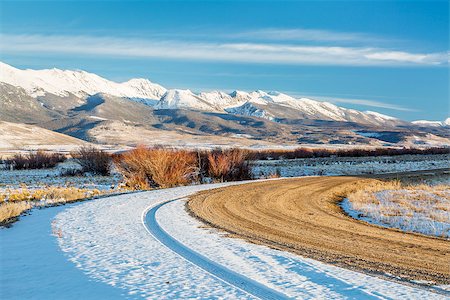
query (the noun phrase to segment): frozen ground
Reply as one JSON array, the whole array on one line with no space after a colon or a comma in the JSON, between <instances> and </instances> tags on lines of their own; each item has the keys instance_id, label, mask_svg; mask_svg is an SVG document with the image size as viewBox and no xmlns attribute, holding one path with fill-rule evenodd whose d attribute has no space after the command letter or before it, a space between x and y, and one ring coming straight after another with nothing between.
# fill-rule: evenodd
<instances>
[{"instance_id":1,"label":"frozen ground","mask_svg":"<svg viewBox=\"0 0 450 300\"><path fill-rule=\"evenodd\" d=\"M123 291L111 287L101 282L96 282L86 275L73 264L69 262L59 247L56 239L52 234L51 222L55 215L64 210L80 204L74 204L65 206L55 207L39 210L33 210L32 215L23 217L21 221L14 224L12 228L0 228L0 299L20 300L27 299L65 299L69 300L88 299L98 299L100 294L106 299L123 299Z\"/></svg>"},{"instance_id":2,"label":"frozen ground","mask_svg":"<svg viewBox=\"0 0 450 300\"><path fill-rule=\"evenodd\" d=\"M174 299L185 298L198 299L211 298L240 299L253 297L244 290L230 284L225 270L241 274L243 283L256 282L271 290L281 293L288 297L305 298L331 298L335 299L354 298L373 298L438 299L444 297L429 291L407 286L324 264L287 253L248 243L242 240L225 238L216 231L203 228L199 222L188 215L184 208L183 198L197 191L236 183L184 187L111 197L83 203L65 210L56 216L54 226L60 248L65 252L67 258L88 276L97 282L102 282L123 291L130 298ZM175 248L169 248L146 230L144 219L147 210L173 199L179 200L162 205L155 210L155 223L162 229L163 233L179 243ZM199 261L189 262L179 254L180 246L186 248L202 260L202 257L214 262L220 266L218 275L213 275L199 267Z\"/></svg>"},{"instance_id":3,"label":"frozen ground","mask_svg":"<svg viewBox=\"0 0 450 300\"><path fill-rule=\"evenodd\" d=\"M87 175L79 176L60 176L61 172L67 169L79 168L79 166L73 162L69 161L60 164L56 167L51 169L21 170L10 170L0 169L0 190L15 189L25 186L29 189L40 188L48 186L57 186L62 187L73 186L79 188L107 190L117 187L121 178L120 174L115 173L110 176L91 176Z\"/></svg>"},{"instance_id":4,"label":"frozen ground","mask_svg":"<svg viewBox=\"0 0 450 300\"><path fill-rule=\"evenodd\" d=\"M437 191L423 190L387 190L373 193L379 203L362 202L362 203L353 203L346 198L342 203L342 209L352 217L363 220L370 223L386 227L396 228L404 231L415 232L439 237L450 238L450 189Z\"/></svg>"},{"instance_id":5,"label":"frozen ground","mask_svg":"<svg viewBox=\"0 0 450 300\"><path fill-rule=\"evenodd\" d=\"M289 177L315 175L353 175L376 174L410 171L434 169L449 168L450 155L405 155L390 157L391 156L371 157L340 158L338 157L282 160L271 160L257 161L253 163L253 172L256 177L265 176L279 172L282 177Z\"/></svg>"}]
</instances>

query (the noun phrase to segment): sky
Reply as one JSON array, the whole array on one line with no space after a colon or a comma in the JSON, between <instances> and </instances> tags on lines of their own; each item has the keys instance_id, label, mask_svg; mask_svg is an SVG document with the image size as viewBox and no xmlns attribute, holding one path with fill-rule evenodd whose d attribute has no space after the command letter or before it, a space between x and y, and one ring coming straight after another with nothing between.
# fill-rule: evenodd
<instances>
[{"instance_id":1,"label":"sky","mask_svg":"<svg viewBox=\"0 0 450 300\"><path fill-rule=\"evenodd\" d=\"M169 88L188 88L195 92L212 90L279 91L293 96L328 101L344 107L375 111L408 120L443 120L449 116L449 1L194 1L4 1L0 0L0 60L16 67L39 69L45 68L82 69L119 82L140 76Z\"/></svg>"}]
</instances>

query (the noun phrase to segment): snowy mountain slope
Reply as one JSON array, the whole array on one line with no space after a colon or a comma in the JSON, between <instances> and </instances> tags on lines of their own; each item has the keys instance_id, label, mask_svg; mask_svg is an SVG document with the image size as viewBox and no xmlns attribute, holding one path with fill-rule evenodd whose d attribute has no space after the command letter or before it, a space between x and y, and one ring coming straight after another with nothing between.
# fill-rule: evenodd
<instances>
[{"instance_id":1,"label":"snowy mountain slope","mask_svg":"<svg viewBox=\"0 0 450 300\"><path fill-rule=\"evenodd\" d=\"M248 116L260 117L275 121L283 119L299 119L322 120L344 122L350 122L374 125L396 125L402 122L396 118L373 112L363 112L352 109L343 108L327 102L316 101L308 98L301 98L297 99L285 94L277 92L270 92L256 91L254 92L245 94L241 91L240 95L241 99L248 99L245 103L239 106L225 109L228 112L239 115Z\"/></svg>"},{"instance_id":2,"label":"snowy mountain slope","mask_svg":"<svg viewBox=\"0 0 450 300\"><path fill-rule=\"evenodd\" d=\"M220 106L210 102L196 95L189 90L172 89L167 91L160 100L155 106L155 109L190 109L208 111L215 111L220 110Z\"/></svg>"},{"instance_id":3,"label":"snowy mountain slope","mask_svg":"<svg viewBox=\"0 0 450 300\"><path fill-rule=\"evenodd\" d=\"M54 112L47 109L38 101L34 98L30 97L24 89L15 87L6 83L0 83L0 121L34 123L38 120L45 121L49 121L52 117L58 115Z\"/></svg>"},{"instance_id":4,"label":"snowy mountain slope","mask_svg":"<svg viewBox=\"0 0 450 300\"><path fill-rule=\"evenodd\" d=\"M261 108L256 105L250 101L248 101L243 104L243 105L226 109L227 112L237 115L246 116L252 116L266 119L271 121L275 119L274 115L269 112L263 108Z\"/></svg>"},{"instance_id":5,"label":"snowy mountain slope","mask_svg":"<svg viewBox=\"0 0 450 300\"><path fill-rule=\"evenodd\" d=\"M198 94L198 96L208 102L217 106L222 110L243 104L247 100L244 100L221 91L212 91L210 92L202 92Z\"/></svg>"},{"instance_id":6,"label":"snowy mountain slope","mask_svg":"<svg viewBox=\"0 0 450 300\"><path fill-rule=\"evenodd\" d=\"M364 113L379 120L398 120L398 119L391 116L385 115L377 112L371 111L365 111Z\"/></svg>"},{"instance_id":7,"label":"snowy mountain slope","mask_svg":"<svg viewBox=\"0 0 450 300\"><path fill-rule=\"evenodd\" d=\"M445 119L447 120L441 121L435 121L421 120L413 121L410 123L412 123L419 126L432 127L445 127L450 126L450 118Z\"/></svg>"},{"instance_id":8,"label":"snowy mountain slope","mask_svg":"<svg viewBox=\"0 0 450 300\"><path fill-rule=\"evenodd\" d=\"M0 81L15 86L19 86L26 90L29 95L33 97L43 96L48 93L60 96L67 96L71 93L79 97L100 93L104 93L116 96L132 98L158 99L165 93L166 89L159 85L152 83L146 79L134 79L121 83L117 83L103 78L95 74L82 71L75 71L55 69L33 70L21 70L0 62Z\"/></svg>"}]
</instances>

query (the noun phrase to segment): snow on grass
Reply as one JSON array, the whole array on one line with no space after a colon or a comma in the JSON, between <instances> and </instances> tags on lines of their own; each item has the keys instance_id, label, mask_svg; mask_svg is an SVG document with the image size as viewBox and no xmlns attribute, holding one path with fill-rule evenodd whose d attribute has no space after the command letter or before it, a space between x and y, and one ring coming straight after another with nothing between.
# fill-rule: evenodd
<instances>
[{"instance_id":1,"label":"snow on grass","mask_svg":"<svg viewBox=\"0 0 450 300\"><path fill-rule=\"evenodd\" d=\"M110 176L92 176L87 174L82 176L60 176L65 170L79 168L79 165L72 161L68 161L60 164L56 167L51 169L13 170L0 169L0 191L10 189L17 189L25 186L29 189L37 189L49 186L60 187L66 187L70 186L85 189L91 189L106 190L117 187L121 178L120 174L114 173Z\"/></svg>"},{"instance_id":2,"label":"snow on grass","mask_svg":"<svg viewBox=\"0 0 450 300\"><path fill-rule=\"evenodd\" d=\"M434 169L448 168L450 155L405 155L392 157L388 156L372 157L363 157L343 158L337 157L317 158L258 161L252 162L253 172L254 176L258 177L265 176L279 172L282 177L291 177L315 175L353 175L376 174L400 172Z\"/></svg>"},{"instance_id":3,"label":"snow on grass","mask_svg":"<svg viewBox=\"0 0 450 300\"><path fill-rule=\"evenodd\" d=\"M21 214L31 209L40 208L38 209L59 205L63 205L68 203L82 201L93 198L112 194L117 192L111 190L81 189L73 187L47 187L40 189L27 189L27 188L0 190L0 226L7 226L11 223L15 222Z\"/></svg>"},{"instance_id":4,"label":"snow on grass","mask_svg":"<svg viewBox=\"0 0 450 300\"><path fill-rule=\"evenodd\" d=\"M414 232L439 237L450 238L450 186L446 185L436 186L430 186L422 185L403 188L399 187L393 189L390 183L384 183L386 189L382 191L382 187L360 191L350 195L341 204L344 211L354 218L363 220L370 223L382 226L396 228L408 232Z\"/></svg>"},{"instance_id":5,"label":"snow on grass","mask_svg":"<svg viewBox=\"0 0 450 300\"><path fill-rule=\"evenodd\" d=\"M93 279L121 289L131 297L175 299L184 298L199 299L210 298L233 299L244 299L250 296L216 278L188 262L167 248L147 232L143 225L143 211L169 200L183 198L198 191L240 183L220 184L193 186L151 191L96 200L68 209L57 215L54 222L55 229L58 233L58 243L69 259L86 274ZM187 247L228 268L289 296L300 298L331 298L335 299L354 298L419 298L432 299L440 296L428 291L402 285L318 262L237 239L229 239L214 230L202 228L202 224L187 214L182 199L162 206L156 213L157 222L168 233Z\"/></svg>"}]
</instances>

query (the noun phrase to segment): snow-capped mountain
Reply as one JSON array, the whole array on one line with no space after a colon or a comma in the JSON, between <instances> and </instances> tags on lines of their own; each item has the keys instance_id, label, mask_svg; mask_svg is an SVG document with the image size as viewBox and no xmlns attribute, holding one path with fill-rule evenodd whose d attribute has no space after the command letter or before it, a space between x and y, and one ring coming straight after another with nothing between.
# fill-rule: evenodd
<instances>
[{"instance_id":1,"label":"snow-capped mountain","mask_svg":"<svg viewBox=\"0 0 450 300\"><path fill-rule=\"evenodd\" d=\"M219 106L200 97L189 90L172 89L167 91L162 97L159 102L155 105L155 109L190 109L207 111L211 111L220 110Z\"/></svg>"},{"instance_id":2,"label":"snow-capped mountain","mask_svg":"<svg viewBox=\"0 0 450 300\"><path fill-rule=\"evenodd\" d=\"M450 126L450 118L445 119L447 120L441 121L435 121L421 120L413 121L410 123L412 123L419 126L432 127L445 127Z\"/></svg>"},{"instance_id":3,"label":"snow-capped mountain","mask_svg":"<svg viewBox=\"0 0 450 300\"><path fill-rule=\"evenodd\" d=\"M365 111L364 113L371 116L372 117L376 118L376 119L381 121L382 120L397 120L397 118L372 111Z\"/></svg>"},{"instance_id":4,"label":"snow-capped mountain","mask_svg":"<svg viewBox=\"0 0 450 300\"><path fill-rule=\"evenodd\" d=\"M260 117L271 120L287 118L294 119L307 119L324 120L370 124L396 123L400 121L393 117L370 111L362 112L337 106L331 103L318 101L306 98L295 98L285 94L273 91L272 92L256 91L251 93L239 92L230 94L240 98L241 105L226 109L226 111L235 114L250 116Z\"/></svg>"},{"instance_id":5,"label":"snow-capped mountain","mask_svg":"<svg viewBox=\"0 0 450 300\"><path fill-rule=\"evenodd\" d=\"M82 71L76 71L55 69L33 70L20 70L4 63L0 62L0 81L15 86L23 88L30 96L34 97L43 96L47 93L53 94L59 96L68 96L69 93L78 97L82 97L99 93L103 93L121 97L148 99L160 99L162 95L166 92L165 88L146 79L134 79L121 83L110 81L95 74Z\"/></svg>"},{"instance_id":6,"label":"snow-capped mountain","mask_svg":"<svg viewBox=\"0 0 450 300\"><path fill-rule=\"evenodd\" d=\"M151 106L155 109L181 109L227 113L262 118L274 121L286 119L305 119L335 121L377 125L393 124L400 120L374 112L361 112L356 110L343 108L327 102L317 101L306 98L295 98L285 94L274 91L266 92L259 90L251 92L235 91L229 94L221 91L203 92L196 94L189 90L172 89L168 90L161 86L146 79L133 79L120 83L110 81L95 74L82 71L76 71L55 69L35 70L21 70L0 62L0 81L24 89L32 98L43 97L48 94L64 97L71 95L82 98L100 93L120 97L128 98Z\"/></svg>"},{"instance_id":7,"label":"snow-capped mountain","mask_svg":"<svg viewBox=\"0 0 450 300\"><path fill-rule=\"evenodd\" d=\"M88 72L53 69L47 70L21 70L0 62L0 121L33 124L91 142L118 145L134 145L143 142L143 137L154 143L171 143L174 135L182 144L184 136L190 136L196 142L211 138L217 143L219 135L233 145L237 142L247 145L314 144L351 145L372 145L376 146L395 145L407 146L416 145L449 145L450 136L448 130L450 118L443 122L418 121L412 124L375 112L343 108L334 104L311 99L294 97L275 91L234 91L230 93L215 91L196 93L189 90L167 89L146 79L133 79L120 83L114 82ZM159 135L162 139L152 139Z\"/></svg>"},{"instance_id":8,"label":"snow-capped mountain","mask_svg":"<svg viewBox=\"0 0 450 300\"><path fill-rule=\"evenodd\" d=\"M198 94L198 96L208 102L213 104L221 110L236 106L243 104L246 100L242 99L239 97L233 96L233 93L237 93L236 91L230 94L220 91L213 91L209 92L202 92Z\"/></svg>"},{"instance_id":9,"label":"snow-capped mountain","mask_svg":"<svg viewBox=\"0 0 450 300\"><path fill-rule=\"evenodd\" d=\"M238 115L247 116L252 116L267 119L272 121L275 120L275 116L269 112L264 109L257 106L253 103L249 101L243 104L243 105L226 109L227 112Z\"/></svg>"}]
</instances>

